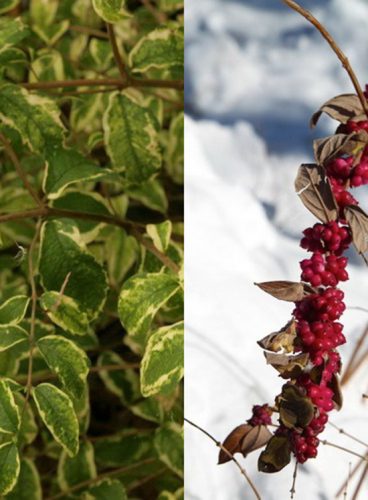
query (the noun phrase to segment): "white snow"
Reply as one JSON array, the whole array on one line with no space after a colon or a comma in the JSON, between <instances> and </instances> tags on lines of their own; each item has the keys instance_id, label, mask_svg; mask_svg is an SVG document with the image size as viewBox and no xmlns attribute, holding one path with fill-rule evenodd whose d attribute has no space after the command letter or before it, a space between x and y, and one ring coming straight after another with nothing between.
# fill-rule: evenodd
<instances>
[{"instance_id":1,"label":"white snow","mask_svg":"<svg viewBox=\"0 0 368 500\"><path fill-rule=\"evenodd\" d=\"M282 384L274 369L266 364L256 340L281 327L289 320L293 305L277 301L259 290L252 283L276 279L297 280L299 276L298 262L307 255L297 246L301 231L315 221L297 198L293 185L299 163L312 161L312 139L334 131L334 124L323 118L316 132L311 133L308 124L311 113L332 96L352 91L348 78L319 34L314 32L305 21L282 5L282 1L187 0L186 5L186 86L187 90L186 149L186 395L185 416L201 425L219 439L223 439L231 429L248 418L253 404L272 403ZM216 465L217 451L213 443L195 429L186 425L186 499L191 500L232 500L254 498L234 464ZM362 82L368 81L366 62L368 58L368 2L361 0L303 1L328 27L346 52ZM358 459L334 448L320 445L318 457L298 469L296 500L332 499L349 470L349 461L354 465ZM344 408L331 414L331 421L368 443L368 408L360 396L368 387L367 363L344 389ZM259 488L263 500L289 499L293 468L292 464L278 474L267 475L256 472L256 462L259 452L255 452L245 460L239 458ZM351 280L343 286L348 306L368 307L368 271L352 253ZM350 309L343 316L348 343L340 349L344 360L348 359L355 339L359 337L368 319L367 312ZM322 437L363 454L366 449L328 427ZM351 480L347 498L352 496L357 480ZM358 499L367 498L367 481Z\"/></svg>"}]
</instances>

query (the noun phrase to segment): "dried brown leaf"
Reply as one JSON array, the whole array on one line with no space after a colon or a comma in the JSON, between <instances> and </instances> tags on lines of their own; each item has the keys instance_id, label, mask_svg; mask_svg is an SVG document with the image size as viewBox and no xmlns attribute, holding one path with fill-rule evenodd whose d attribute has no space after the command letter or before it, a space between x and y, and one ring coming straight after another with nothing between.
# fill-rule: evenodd
<instances>
[{"instance_id":1,"label":"dried brown leaf","mask_svg":"<svg viewBox=\"0 0 368 500\"><path fill-rule=\"evenodd\" d=\"M230 453L234 455L236 453L241 452L241 444L248 433L252 431L254 427L248 424L241 424L232 431L226 438L223 443L223 447L227 449ZM227 455L225 451L221 449L219 455L218 464L222 464L227 462L232 459Z\"/></svg>"},{"instance_id":2,"label":"dried brown leaf","mask_svg":"<svg viewBox=\"0 0 368 500\"><path fill-rule=\"evenodd\" d=\"M278 332L274 332L264 337L264 338L257 342L262 348L273 352L277 352L283 349L284 351L289 352L293 352L294 343L296 336L296 324L295 320L291 320L282 328Z\"/></svg>"},{"instance_id":3,"label":"dried brown leaf","mask_svg":"<svg viewBox=\"0 0 368 500\"><path fill-rule=\"evenodd\" d=\"M302 164L299 168L295 183L295 189L301 200L308 210L320 220L325 223L331 221L336 220L338 216L338 207L328 179L325 174L323 167L315 164Z\"/></svg>"},{"instance_id":4,"label":"dried brown leaf","mask_svg":"<svg viewBox=\"0 0 368 500\"><path fill-rule=\"evenodd\" d=\"M270 282L255 283L257 286L267 293L280 300L295 302L302 300L306 294L304 285L302 283L287 281L272 281Z\"/></svg>"},{"instance_id":5,"label":"dried brown leaf","mask_svg":"<svg viewBox=\"0 0 368 500\"><path fill-rule=\"evenodd\" d=\"M311 400L301 392L301 390L295 386L290 384L285 384L282 390L282 394L277 398L276 402L279 408L280 416L280 422L288 428L306 428L314 416L314 406Z\"/></svg>"},{"instance_id":6,"label":"dried brown leaf","mask_svg":"<svg viewBox=\"0 0 368 500\"><path fill-rule=\"evenodd\" d=\"M241 444L241 451L244 457L251 452L256 450L262 447L269 441L272 436L272 434L269 430L266 425L258 425L253 428L244 438Z\"/></svg>"},{"instance_id":7,"label":"dried brown leaf","mask_svg":"<svg viewBox=\"0 0 368 500\"><path fill-rule=\"evenodd\" d=\"M353 242L356 248L359 253L363 254L368 251L368 216L360 207L356 206L347 206L344 211L345 218L347 221L351 230Z\"/></svg>"},{"instance_id":8,"label":"dried brown leaf","mask_svg":"<svg viewBox=\"0 0 368 500\"><path fill-rule=\"evenodd\" d=\"M332 400L333 400L335 409L339 411L342 407L343 403L343 397L339 377L335 374L334 374L330 383L329 382L329 387L334 393Z\"/></svg>"},{"instance_id":9,"label":"dried brown leaf","mask_svg":"<svg viewBox=\"0 0 368 500\"><path fill-rule=\"evenodd\" d=\"M315 140L313 144L315 159L318 165L323 165L334 158L338 153L342 151L344 147L348 144L351 138L355 134L336 134L328 137Z\"/></svg>"},{"instance_id":10,"label":"dried brown leaf","mask_svg":"<svg viewBox=\"0 0 368 500\"><path fill-rule=\"evenodd\" d=\"M294 379L301 375L303 371L309 360L309 353L303 353L291 356L284 354L276 354L272 353L264 352L267 362L267 364L271 364L279 373L282 378L289 379Z\"/></svg>"},{"instance_id":11,"label":"dried brown leaf","mask_svg":"<svg viewBox=\"0 0 368 500\"><path fill-rule=\"evenodd\" d=\"M314 113L311 119L310 124L311 128L315 127L322 113L324 112L334 119L342 123L345 123L355 117L362 115L364 111L358 96L355 94L342 94L331 99L322 105L317 112Z\"/></svg>"},{"instance_id":12,"label":"dried brown leaf","mask_svg":"<svg viewBox=\"0 0 368 500\"><path fill-rule=\"evenodd\" d=\"M262 472L268 473L272 473L277 472L284 468L290 461L291 451L289 441L287 437L283 436L273 436L269 441L266 448L260 455L258 462L258 470Z\"/></svg>"}]
</instances>

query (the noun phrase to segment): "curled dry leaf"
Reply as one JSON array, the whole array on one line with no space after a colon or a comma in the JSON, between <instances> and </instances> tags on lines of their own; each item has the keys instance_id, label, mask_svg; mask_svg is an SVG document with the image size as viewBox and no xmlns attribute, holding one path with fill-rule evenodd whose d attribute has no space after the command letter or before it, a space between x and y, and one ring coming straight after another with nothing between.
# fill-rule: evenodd
<instances>
[{"instance_id":1,"label":"curled dry leaf","mask_svg":"<svg viewBox=\"0 0 368 500\"><path fill-rule=\"evenodd\" d=\"M344 214L347 221L351 230L353 242L356 248L359 253L363 254L368 251L368 216L360 207L356 206L349 206L344 209Z\"/></svg>"},{"instance_id":2,"label":"curled dry leaf","mask_svg":"<svg viewBox=\"0 0 368 500\"><path fill-rule=\"evenodd\" d=\"M334 406L336 410L340 410L342 408L343 402L343 397L339 377L335 374L334 373L332 379L329 384L329 388L333 391L334 394L332 399L334 403Z\"/></svg>"},{"instance_id":3,"label":"curled dry leaf","mask_svg":"<svg viewBox=\"0 0 368 500\"><path fill-rule=\"evenodd\" d=\"M293 302L297 302L301 300L313 290L310 286L300 282L282 281L273 281L269 282L255 283L256 287L257 286L267 293L280 300L288 301Z\"/></svg>"},{"instance_id":4,"label":"curled dry leaf","mask_svg":"<svg viewBox=\"0 0 368 500\"><path fill-rule=\"evenodd\" d=\"M312 164L302 164L299 168L295 182L295 189L301 200L307 209L321 221L325 223L331 221L336 220L338 216L338 207L329 182L324 170L320 165Z\"/></svg>"},{"instance_id":5,"label":"curled dry leaf","mask_svg":"<svg viewBox=\"0 0 368 500\"><path fill-rule=\"evenodd\" d=\"M323 112L327 113L332 118L342 123L345 123L355 117L362 115L364 111L358 96L355 94L342 94L331 99L324 103L313 115L310 122L310 126L314 128Z\"/></svg>"},{"instance_id":6,"label":"curled dry leaf","mask_svg":"<svg viewBox=\"0 0 368 500\"><path fill-rule=\"evenodd\" d=\"M254 426L247 424L242 424L234 429L226 438L222 445L227 450L233 455L236 453L242 453L244 457L251 452L263 447L269 440L272 436L272 434L265 425ZM219 459L218 464L222 464L231 460L231 458L222 448L219 453Z\"/></svg>"},{"instance_id":7,"label":"curled dry leaf","mask_svg":"<svg viewBox=\"0 0 368 500\"><path fill-rule=\"evenodd\" d=\"M258 425L253 428L244 438L241 444L241 451L244 457L249 453L258 449L264 446L269 441L272 436L272 434L269 430L266 425Z\"/></svg>"},{"instance_id":8,"label":"curled dry leaf","mask_svg":"<svg viewBox=\"0 0 368 500\"><path fill-rule=\"evenodd\" d=\"M349 135L340 133L342 134L336 134L332 136L327 137L315 140L313 144L315 160L318 165L323 165L334 158L338 153L341 153L344 148L349 142L351 138L354 134L349 134Z\"/></svg>"},{"instance_id":9,"label":"curled dry leaf","mask_svg":"<svg viewBox=\"0 0 368 500\"><path fill-rule=\"evenodd\" d=\"M309 353L303 353L291 356L284 354L279 354L264 352L266 359L268 364L272 365L279 373L282 378L289 379L294 379L300 376L302 373L309 360Z\"/></svg>"},{"instance_id":10,"label":"curled dry leaf","mask_svg":"<svg viewBox=\"0 0 368 500\"><path fill-rule=\"evenodd\" d=\"M279 408L281 422L288 428L306 428L314 416L314 406L311 400L306 396L302 392L298 387L290 384L283 385L282 394L275 401Z\"/></svg>"},{"instance_id":11,"label":"curled dry leaf","mask_svg":"<svg viewBox=\"0 0 368 500\"><path fill-rule=\"evenodd\" d=\"M295 320L291 320L282 328L277 332L273 332L257 342L262 348L273 352L277 352L283 350L289 353L293 351L295 338L296 338L296 324Z\"/></svg>"},{"instance_id":12,"label":"curled dry leaf","mask_svg":"<svg viewBox=\"0 0 368 500\"><path fill-rule=\"evenodd\" d=\"M242 424L237 427L231 431L222 444L224 448L233 455L237 453L241 452L241 445L245 437L251 432L254 427L248 424ZM227 462L231 460L231 457L221 448L219 455L218 464L222 464Z\"/></svg>"},{"instance_id":13,"label":"curled dry leaf","mask_svg":"<svg viewBox=\"0 0 368 500\"><path fill-rule=\"evenodd\" d=\"M266 448L260 455L258 462L258 470L262 472L271 473L277 472L284 468L290 461L291 450L288 438L284 436L273 436L269 441Z\"/></svg>"}]
</instances>

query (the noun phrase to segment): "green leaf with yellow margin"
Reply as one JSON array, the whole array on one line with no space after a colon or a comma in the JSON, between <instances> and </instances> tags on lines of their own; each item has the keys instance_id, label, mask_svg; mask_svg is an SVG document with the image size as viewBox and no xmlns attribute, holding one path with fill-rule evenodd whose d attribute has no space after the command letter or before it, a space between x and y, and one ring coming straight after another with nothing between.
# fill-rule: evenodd
<instances>
[{"instance_id":1,"label":"green leaf with yellow margin","mask_svg":"<svg viewBox=\"0 0 368 500\"><path fill-rule=\"evenodd\" d=\"M64 136L64 128L59 117L60 112L55 103L49 98L30 92L19 86L11 84L4 84L0 86L0 119L4 124L17 131L20 135L24 144L26 144L32 152L36 152L43 153L47 147L49 148L53 145L59 145L63 142Z\"/></svg>"},{"instance_id":2,"label":"green leaf with yellow margin","mask_svg":"<svg viewBox=\"0 0 368 500\"><path fill-rule=\"evenodd\" d=\"M141 364L141 389L143 396L148 397L159 393L168 394L174 390L176 386L183 376L184 372L184 323L180 322L173 325L163 327L154 332L149 338Z\"/></svg>"},{"instance_id":3,"label":"green leaf with yellow margin","mask_svg":"<svg viewBox=\"0 0 368 500\"><path fill-rule=\"evenodd\" d=\"M161 252L165 253L169 245L172 231L172 221L168 220L162 223L158 224L148 224L146 227L147 234L150 236L156 248Z\"/></svg>"},{"instance_id":4,"label":"green leaf with yellow margin","mask_svg":"<svg viewBox=\"0 0 368 500\"><path fill-rule=\"evenodd\" d=\"M84 335L88 333L89 326L89 322L87 314L80 310L79 304L73 299L57 292L45 292L40 298L40 303L51 320L57 325L68 332L75 335Z\"/></svg>"},{"instance_id":5,"label":"green leaf with yellow margin","mask_svg":"<svg viewBox=\"0 0 368 500\"><path fill-rule=\"evenodd\" d=\"M0 380L0 432L8 434L16 434L19 428L20 422L20 416L18 408L14 400L13 394L7 382L3 380Z\"/></svg>"},{"instance_id":6,"label":"green leaf with yellow margin","mask_svg":"<svg viewBox=\"0 0 368 500\"><path fill-rule=\"evenodd\" d=\"M57 475L59 487L63 491L67 491L76 484L95 478L97 475L96 467L94 457L94 450L92 445L88 440L80 443L80 448L78 454L74 457L69 457L65 451L62 452L58 463Z\"/></svg>"},{"instance_id":7,"label":"green leaf with yellow margin","mask_svg":"<svg viewBox=\"0 0 368 500\"><path fill-rule=\"evenodd\" d=\"M180 477L183 477L184 461L184 445L183 430L181 426L173 422L167 422L158 429L156 431L154 441L154 445L160 460L170 469Z\"/></svg>"},{"instance_id":8,"label":"green leaf with yellow margin","mask_svg":"<svg viewBox=\"0 0 368 500\"><path fill-rule=\"evenodd\" d=\"M91 0L95 11L102 19L108 23L115 23L132 15L125 9L126 0Z\"/></svg>"},{"instance_id":9,"label":"green leaf with yellow margin","mask_svg":"<svg viewBox=\"0 0 368 500\"><path fill-rule=\"evenodd\" d=\"M64 290L64 294L72 298L79 303L81 310L87 314L90 319L95 318L103 308L107 293L107 277L105 271L92 255L88 253L81 239L78 228L75 223L64 219L45 222L41 230L41 240L39 262L39 270L43 287L48 291L61 291L66 279L70 272L69 279Z\"/></svg>"},{"instance_id":10,"label":"green leaf with yellow margin","mask_svg":"<svg viewBox=\"0 0 368 500\"><path fill-rule=\"evenodd\" d=\"M26 331L22 328L16 325L12 325L8 326L0 325L0 352L6 351L14 346L23 342L28 342L29 337Z\"/></svg>"},{"instance_id":11,"label":"green leaf with yellow margin","mask_svg":"<svg viewBox=\"0 0 368 500\"><path fill-rule=\"evenodd\" d=\"M107 370L103 370L103 366L117 366L124 367L124 360L116 353L112 351L106 351L100 355L97 362L97 366L99 367L99 375L109 391L110 391L121 399L125 405L128 405L140 398L139 381L139 375L133 368L123 368L120 370L113 371Z\"/></svg>"},{"instance_id":12,"label":"green leaf with yellow margin","mask_svg":"<svg viewBox=\"0 0 368 500\"><path fill-rule=\"evenodd\" d=\"M81 498L84 500L128 500L128 497L126 491L121 482L115 479L106 478L97 483L89 488L86 492L82 494Z\"/></svg>"},{"instance_id":13,"label":"green leaf with yellow margin","mask_svg":"<svg viewBox=\"0 0 368 500\"><path fill-rule=\"evenodd\" d=\"M14 489L6 496L6 500L42 500L42 492L41 488L40 477L35 465L31 460L27 458L22 458L20 465L20 471L17 483Z\"/></svg>"},{"instance_id":14,"label":"green leaf with yellow margin","mask_svg":"<svg viewBox=\"0 0 368 500\"><path fill-rule=\"evenodd\" d=\"M76 346L74 342L63 337L55 335L51 335L42 338L37 341L37 347L51 370L55 373L61 381L65 390L75 398L80 398L86 389L87 379L90 364L89 359L83 350Z\"/></svg>"},{"instance_id":15,"label":"green leaf with yellow margin","mask_svg":"<svg viewBox=\"0 0 368 500\"><path fill-rule=\"evenodd\" d=\"M71 457L75 456L78 452L79 448L79 427L78 422L71 399L62 391L53 385L46 383L42 383L33 389L32 394L40 416L42 420L54 438Z\"/></svg>"},{"instance_id":16,"label":"green leaf with yellow margin","mask_svg":"<svg viewBox=\"0 0 368 500\"><path fill-rule=\"evenodd\" d=\"M20 469L20 463L18 451L17 446L13 443L4 443L0 445L0 468L1 472L0 477L0 495L5 495L14 489L17 480L19 475Z\"/></svg>"},{"instance_id":17,"label":"green leaf with yellow margin","mask_svg":"<svg viewBox=\"0 0 368 500\"><path fill-rule=\"evenodd\" d=\"M141 38L131 51L129 55L129 66L136 72L145 72L153 68L159 69L168 68L174 66L182 66L184 63L184 33L182 28L166 26L157 28L145 36Z\"/></svg>"},{"instance_id":18,"label":"green leaf with yellow margin","mask_svg":"<svg viewBox=\"0 0 368 500\"><path fill-rule=\"evenodd\" d=\"M19 296L14 296L9 299L0 306L0 325L15 325L22 321L24 317L30 300L27 296L23 295L17 295Z\"/></svg>"},{"instance_id":19,"label":"green leaf with yellow margin","mask_svg":"<svg viewBox=\"0 0 368 500\"><path fill-rule=\"evenodd\" d=\"M177 277L171 274L155 273L143 273L134 276L127 280L123 286L119 297L118 310L121 322L126 329L129 335L139 342L144 343L153 319L157 312L180 288L180 284Z\"/></svg>"},{"instance_id":20,"label":"green leaf with yellow margin","mask_svg":"<svg viewBox=\"0 0 368 500\"><path fill-rule=\"evenodd\" d=\"M95 182L103 180L117 182L120 180L118 175L112 171L100 167L90 160L86 158L76 150L60 146L45 149L46 167L43 184L43 188L49 199L54 199L60 197L67 187L79 182Z\"/></svg>"},{"instance_id":21,"label":"green leaf with yellow margin","mask_svg":"<svg viewBox=\"0 0 368 500\"><path fill-rule=\"evenodd\" d=\"M13 19L5 17L0 19L0 52L18 43L22 40L29 34L29 30L27 26L23 23L21 19ZM5 5L3 0L0 5L0 15L4 10L9 8L9 0L5 0Z\"/></svg>"},{"instance_id":22,"label":"green leaf with yellow margin","mask_svg":"<svg viewBox=\"0 0 368 500\"><path fill-rule=\"evenodd\" d=\"M141 183L151 178L161 168L162 156L159 142L157 121L148 109L142 106L137 99L126 92L111 94L108 107L104 115L103 124L106 148L115 170L125 173L126 180L131 183Z\"/></svg>"}]
</instances>

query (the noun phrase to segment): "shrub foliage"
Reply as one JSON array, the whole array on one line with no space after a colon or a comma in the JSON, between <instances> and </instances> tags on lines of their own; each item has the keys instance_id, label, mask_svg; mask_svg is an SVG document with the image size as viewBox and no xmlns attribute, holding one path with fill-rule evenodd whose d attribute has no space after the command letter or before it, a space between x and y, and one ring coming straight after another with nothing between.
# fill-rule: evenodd
<instances>
[{"instance_id":1,"label":"shrub foliage","mask_svg":"<svg viewBox=\"0 0 368 500\"><path fill-rule=\"evenodd\" d=\"M0 439L0 496L11 499L71 498L116 500L134 498L182 499L183 438L182 429L183 327L182 247L183 118L182 105L183 73L182 1L178 0L138 1L112 0L5 0L0 3Z\"/></svg>"}]
</instances>

